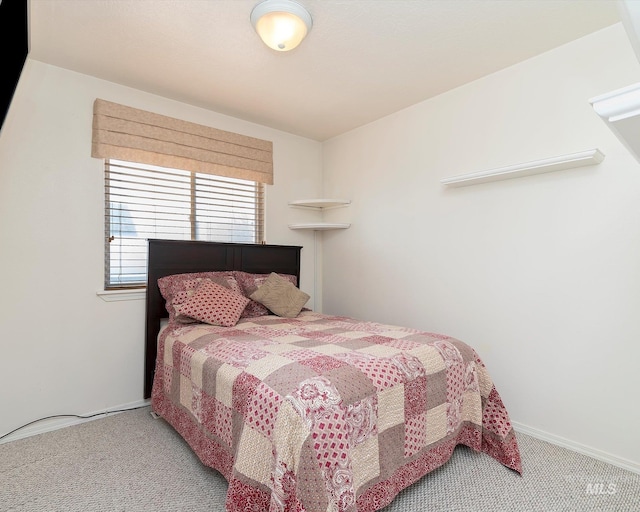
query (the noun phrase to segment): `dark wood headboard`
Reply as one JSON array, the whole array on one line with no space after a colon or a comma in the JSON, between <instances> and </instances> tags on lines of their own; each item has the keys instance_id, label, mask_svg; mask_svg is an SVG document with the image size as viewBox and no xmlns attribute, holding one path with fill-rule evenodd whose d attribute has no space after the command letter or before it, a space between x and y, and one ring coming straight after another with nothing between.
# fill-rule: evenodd
<instances>
[{"instance_id":1,"label":"dark wood headboard","mask_svg":"<svg viewBox=\"0 0 640 512\"><path fill-rule=\"evenodd\" d=\"M164 299L160 293L157 282L160 277L176 274L211 271L238 270L253 273L276 273L295 275L300 285L300 246L290 246L259 244L244 244L192 241L156 240L148 240L148 273L146 303L146 340L144 386L144 398L149 398L151 394L157 349L157 337L160 330L161 319L168 317Z\"/></svg>"}]
</instances>

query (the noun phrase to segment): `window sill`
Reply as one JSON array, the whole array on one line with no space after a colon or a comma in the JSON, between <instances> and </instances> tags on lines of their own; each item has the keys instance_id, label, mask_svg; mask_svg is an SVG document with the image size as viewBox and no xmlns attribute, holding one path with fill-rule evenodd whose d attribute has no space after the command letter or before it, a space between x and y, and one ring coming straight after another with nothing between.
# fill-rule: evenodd
<instances>
[{"instance_id":1,"label":"window sill","mask_svg":"<svg viewBox=\"0 0 640 512\"><path fill-rule=\"evenodd\" d=\"M136 300L144 300L146 297L146 289L135 288L137 289L109 290L105 290L96 292L97 296L98 296L103 300L107 302L121 301Z\"/></svg>"}]
</instances>

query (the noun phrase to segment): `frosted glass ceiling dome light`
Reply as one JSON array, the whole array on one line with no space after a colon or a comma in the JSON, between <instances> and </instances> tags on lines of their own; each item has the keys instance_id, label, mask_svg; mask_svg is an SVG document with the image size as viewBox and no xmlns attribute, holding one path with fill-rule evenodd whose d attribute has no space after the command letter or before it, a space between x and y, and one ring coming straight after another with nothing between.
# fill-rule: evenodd
<instances>
[{"instance_id":1,"label":"frosted glass ceiling dome light","mask_svg":"<svg viewBox=\"0 0 640 512\"><path fill-rule=\"evenodd\" d=\"M312 19L310 14L303 6L291 0L265 0L254 7L250 17L252 23L256 31L266 45L277 51L289 51L298 46L312 28Z\"/></svg>"}]
</instances>

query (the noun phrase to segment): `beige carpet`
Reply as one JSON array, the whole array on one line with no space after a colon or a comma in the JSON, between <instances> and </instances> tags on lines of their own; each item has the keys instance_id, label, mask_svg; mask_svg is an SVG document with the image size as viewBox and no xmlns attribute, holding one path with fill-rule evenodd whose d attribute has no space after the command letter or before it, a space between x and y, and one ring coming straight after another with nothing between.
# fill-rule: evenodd
<instances>
[{"instance_id":1,"label":"beige carpet","mask_svg":"<svg viewBox=\"0 0 640 512\"><path fill-rule=\"evenodd\" d=\"M153 419L147 407L0 445L0 512L224 512L226 482L217 472L203 466L180 437L161 419ZM504 512L561 511L640 512L640 476L519 433L524 470L522 477L504 467L488 456L459 446L449 462L400 494L383 512L427 511Z\"/></svg>"}]
</instances>

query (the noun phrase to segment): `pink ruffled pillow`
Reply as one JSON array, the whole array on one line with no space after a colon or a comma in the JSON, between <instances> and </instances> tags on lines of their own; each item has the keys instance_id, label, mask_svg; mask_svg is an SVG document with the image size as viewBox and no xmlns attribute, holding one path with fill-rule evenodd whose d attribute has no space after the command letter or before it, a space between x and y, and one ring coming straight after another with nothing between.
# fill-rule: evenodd
<instances>
[{"instance_id":1,"label":"pink ruffled pillow","mask_svg":"<svg viewBox=\"0 0 640 512\"><path fill-rule=\"evenodd\" d=\"M203 279L201 283L196 288L192 296L185 302L176 306L176 312L202 322L214 325L229 327L235 326L245 308L250 301L247 297L234 292L207 279Z\"/></svg>"}]
</instances>

